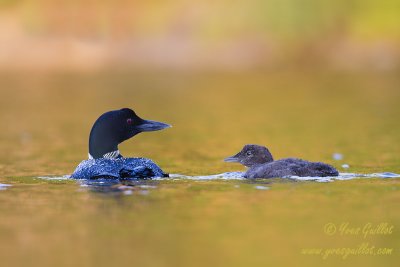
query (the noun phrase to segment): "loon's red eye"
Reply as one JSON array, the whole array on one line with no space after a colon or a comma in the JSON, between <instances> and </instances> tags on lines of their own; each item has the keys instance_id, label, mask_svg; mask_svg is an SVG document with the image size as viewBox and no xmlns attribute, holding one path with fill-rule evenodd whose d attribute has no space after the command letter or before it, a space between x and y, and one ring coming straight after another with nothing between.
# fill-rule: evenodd
<instances>
[{"instance_id":1,"label":"loon's red eye","mask_svg":"<svg viewBox=\"0 0 400 267\"><path fill-rule=\"evenodd\" d=\"M129 117L126 121L128 125L131 125L133 122L134 121L130 118Z\"/></svg>"}]
</instances>

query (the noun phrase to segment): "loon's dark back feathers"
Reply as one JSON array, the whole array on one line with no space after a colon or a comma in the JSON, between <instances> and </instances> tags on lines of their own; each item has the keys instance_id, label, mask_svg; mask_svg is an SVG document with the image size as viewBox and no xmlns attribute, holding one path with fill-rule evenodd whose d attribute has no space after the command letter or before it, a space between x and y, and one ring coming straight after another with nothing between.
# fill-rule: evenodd
<instances>
[{"instance_id":1,"label":"loon's dark back feathers","mask_svg":"<svg viewBox=\"0 0 400 267\"><path fill-rule=\"evenodd\" d=\"M337 176L338 174L336 169L330 165L324 163L318 162L310 162L305 160L293 158L286 158L259 165L254 166L248 169L244 176L246 178L262 178L285 177L289 176L310 177L316 177Z\"/></svg>"}]
</instances>

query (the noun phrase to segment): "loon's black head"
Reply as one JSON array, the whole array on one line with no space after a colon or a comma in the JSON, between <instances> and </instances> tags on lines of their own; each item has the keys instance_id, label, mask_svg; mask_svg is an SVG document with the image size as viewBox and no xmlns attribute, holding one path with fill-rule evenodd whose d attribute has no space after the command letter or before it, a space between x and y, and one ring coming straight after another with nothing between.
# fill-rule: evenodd
<instances>
[{"instance_id":1,"label":"loon's black head","mask_svg":"<svg viewBox=\"0 0 400 267\"><path fill-rule=\"evenodd\" d=\"M255 145L249 144L251 145L245 145L241 151L237 154L233 156L224 159L224 161L229 162L237 162L247 167L251 167L257 165L272 162L273 160L272 154L270 152L267 148L263 146Z\"/></svg>"},{"instance_id":2,"label":"loon's black head","mask_svg":"<svg viewBox=\"0 0 400 267\"><path fill-rule=\"evenodd\" d=\"M97 119L91 130L89 140L89 157L95 158L100 158L105 157L106 154L111 156L109 157L115 157L119 156L118 148L118 144L132 137L141 132L161 130L172 126L167 124L149 120L145 120L136 115L134 111L128 108L123 108L123 109L106 112Z\"/></svg>"}]
</instances>

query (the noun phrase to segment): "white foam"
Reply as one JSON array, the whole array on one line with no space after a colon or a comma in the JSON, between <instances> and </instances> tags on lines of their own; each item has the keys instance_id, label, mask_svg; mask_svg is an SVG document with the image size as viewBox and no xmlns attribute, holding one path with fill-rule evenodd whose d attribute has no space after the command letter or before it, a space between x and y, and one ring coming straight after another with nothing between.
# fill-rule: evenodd
<instances>
[{"instance_id":1,"label":"white foam","mask_svg":"<svg viewBox=\"0 0 400 267\"><path fill-rule=\"evenodd\" d=\"M336 180L350 180L360 178L400 178L400 174L392 173L388 172L384 172L382 173L363 174L353 173L339 173L339 176L327 177L300 177L296 176L286 177L288 178L298 180L309 181L326 182L330 182Z\"/></svg>"},{"instance_id":2,"label":"white foam","mask_svg":"<svg viewBox=\"0 0 400 267\"><path fill-rule=\"evenodd\" d=\"M151 185L139 185L137 186L143 189L153 189L157 188L157 186Z\"/></svg>"},{"instance_id":3,"label":"white foam","mask_svg":"<svg viewBox=\"0 0 400 267\"><path fill-rule=\"evenodd\" d=\"M130 190L134 187L132 186L126 185L125 185L118 186L118 189L123 190Z\"/></svg>"},{"instance_id":4,"label":"white foam","mask_svg":"<svg viewBox=\"0 0 400 267\"><path fill-rule=\"evenodd\" d=\"M193 176L178 174L171 174L170 173L169 178L158 178L161 179L181 179L200 180L241 180L245 179L243 176L244 172L227 172L225 173L217 174L213 175Z\"/></svg>"},{"instance_id":5,"label":"white foam","mask_svg":"<svg viewBox=\"0 0 400 267\"><path fill-rule=\"evenodd\" d=\"M266 186L257 185L256 187L255 185L255 189L260 190L269 190L270 188Z\"/></svg>"},{"instance_id":6,"label":"white foam","mask_svg":"<svg viewBox=\"0 0 400 267\"><path fill-rule=\"evenodd\" d=\"M10 187L12 186L8 184L4 184L0 183L0 190L5 190Z\"/></svg>"},{"instance_id":7,"label":"white foam","mask_svg":"<svg viewBox=\"0 0 400 267\"><path fill-rule=\"evenodd\" d=\"M38 176L37 178L45 180L53 180L58 181L67 180L71 178L70 175L64 175L62 176Z\"/></svg>"},{"instance_id":8,"label":"white foam","mask_svg":"<svg viewBox=\"0 0 400 267\"><path fill-rule=\"evenodd\" d=\"M123 193L125 195L132 195L133 193L133 191L131 190L124 190Z\"/></svg>"}]
</instances>

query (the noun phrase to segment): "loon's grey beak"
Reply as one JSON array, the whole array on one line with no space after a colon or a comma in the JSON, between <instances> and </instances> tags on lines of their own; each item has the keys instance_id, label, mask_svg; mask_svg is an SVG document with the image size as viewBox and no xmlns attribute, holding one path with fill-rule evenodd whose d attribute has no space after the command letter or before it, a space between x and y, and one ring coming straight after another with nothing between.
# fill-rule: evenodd
<instances>
[{"instance_id":1,"label":"loon's grey beak","mask_svg":"<svg viewBox=\"0 0 400 267\"><path fill-rule=\"evenodd\" d=\"M135 127L135 128L141 132L156 131L172 127L171 125L160 122L148 120L143 120L143 122Z\"/></svg>"},{"instance_id":2,"label":"loon's grey beak","mask_svg":"<svg viewBox=\"0 0 400 267\"><path fill-rule=\"evenodd\" d=\"M239 162L239 159L236 157L237 155L229 157L228 157L223 160L226 162Z\"/></svg>"}]
</instances>

